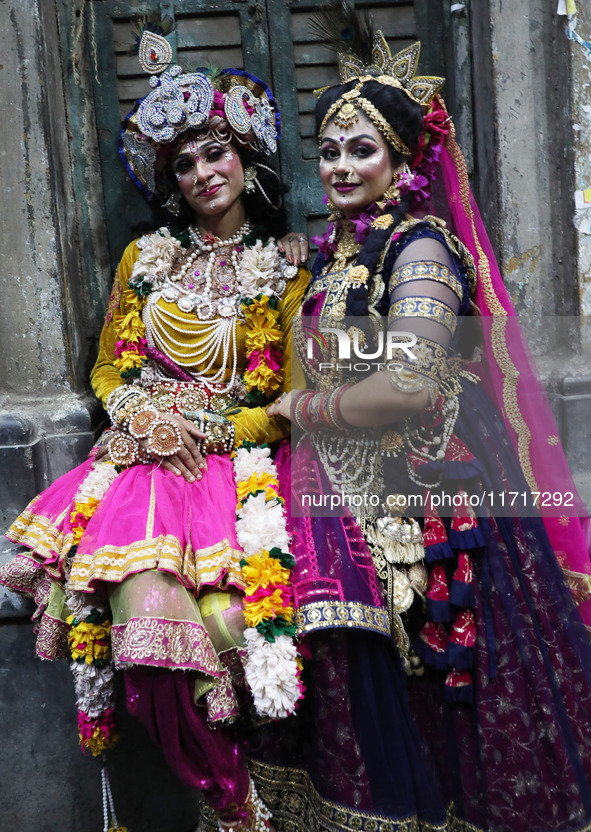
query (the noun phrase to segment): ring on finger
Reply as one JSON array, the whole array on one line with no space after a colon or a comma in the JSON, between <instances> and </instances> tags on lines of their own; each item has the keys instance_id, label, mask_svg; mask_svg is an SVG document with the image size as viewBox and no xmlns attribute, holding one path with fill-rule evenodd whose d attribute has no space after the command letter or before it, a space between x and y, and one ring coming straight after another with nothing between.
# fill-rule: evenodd
<instances>
[{"instance_id":1,"label":"ring on finger","mask_svg":"<svg viewBox=\"0 0 591 832\"><path fill-rule=\"evenodd\" d=\"M298 239L299 242L306 242L306 237L304 236L300 236Z\"/></svg>"}]
</instances>

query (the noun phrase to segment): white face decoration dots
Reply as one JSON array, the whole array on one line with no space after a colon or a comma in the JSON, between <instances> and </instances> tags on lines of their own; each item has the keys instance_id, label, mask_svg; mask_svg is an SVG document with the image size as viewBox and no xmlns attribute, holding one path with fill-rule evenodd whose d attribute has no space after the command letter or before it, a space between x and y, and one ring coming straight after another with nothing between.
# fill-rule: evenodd
<instances>
[{"instance_id":1,"label":"white face decoration dots","mask_svg":"<svg viewBox=\"0 0 591 832\"><path fill-rule=\"evenodd\" d=\"M234 154L230 151L226 151L224 155L224 158L229 161L233 160L234 156Z\"/></svg>"}]
</instances>

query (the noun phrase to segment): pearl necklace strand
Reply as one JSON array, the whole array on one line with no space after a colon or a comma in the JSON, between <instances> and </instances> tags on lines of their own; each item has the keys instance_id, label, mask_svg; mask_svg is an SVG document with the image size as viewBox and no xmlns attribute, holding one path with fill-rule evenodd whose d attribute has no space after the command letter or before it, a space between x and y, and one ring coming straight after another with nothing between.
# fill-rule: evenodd
<instances>
[{"instance_id":1,"label":"pearl necklace strand","mask_svg":"<svg viewBox=\"0 0 591 832\"><path fill-rule=\"evenodd\" d=\"M193 374L196 380L204 384L207 388L218 392L229 364L231 352L231 376L224 389L229 390L234 386L237 374L237 363L236 332L238 309L234 299L223 299L219 311L212 301L213 271L218 250L227 247L232 247L230 258L233 270L238 279L239 263L236 248L252 228L251 222L246 221L233 236L225 240L214 240L207 244L194 227L189 227L189 236L195 248L188 255L178 273L167 278L161 290L151 293L143 311L143 317L146 328L146 338L150 346L157 348L181 365L190 366L207 362L202 373ZM197 335L199 340L192 351L186 351L187 340L178 340L166 331L171 330L187 337L186 319L158 306L158 301L161 297L170 302L175 301L180 310L189 313L194 311L203 325ZM180 284L189 273L198 257L209 252L207 265L202 279L204 286L200 293L185 294L178 300ZM221 351L219 369L211 376L207 376ZM212 320L217 313L222 317ZM185 348L182 352L174 347Z\"/></svg>"},{"instance_id":2,"label":"pearl necklace strand","mask_svg":"<svg viewBox=\"0 0 591 832\"><path fill-rule=\"evenodd\" d=\"M186 296L177 301L177 304L182 311L189 312L195 309L200 319L207 319L213 317L216 311L211 297L212 293L213 271L218 250L225 247L231 247L230 260L237 279L239 270L238 253L235 249L252 228L251 222L246 221L233 236L225 240L216 240L207 244L194 226L189 226L188 230L191 241L195 248L187 256L183 264L177 273L170 276L168 280L180 283L191 271L198 256L209 252L208 261L203 276L199 278L204 284L199 295ZM165 299L172 301L177 299L169 289L167 294L165 290ZM228 308L225 315L229 317L233 312Z\"/></svg>"},{"instance_id":3,"label":"pearl necklace strand","mask_svg":"<svg viewBox=\"0 0 591 832\"><path fill-rule=\"evenodd\" d=\"M234 385L237 373L238 352L236 346L236 337L237 315L227 318L218 319L203 327L198 333L194 333L198 338L198 345L190 352L182 352L175 349L172 344L182 348L187 341L178 341L164 330L164 324L182 335L187 335L189 331L166 320L166 311L156 306L161 292L151 294L143 310L143 317L146 329L146 338L150 346L155 347L183 366L190 367L202 362L208 362L201 373L190 372L196 380L202 383L209 389L218 392L229 364L229 358L231 353L231 373L230 378L222 392L228 391ZM213 375L207 376L221 351L219 367ZM193 359L190 363L186 359Z\"/></svg>"}]
</instances>

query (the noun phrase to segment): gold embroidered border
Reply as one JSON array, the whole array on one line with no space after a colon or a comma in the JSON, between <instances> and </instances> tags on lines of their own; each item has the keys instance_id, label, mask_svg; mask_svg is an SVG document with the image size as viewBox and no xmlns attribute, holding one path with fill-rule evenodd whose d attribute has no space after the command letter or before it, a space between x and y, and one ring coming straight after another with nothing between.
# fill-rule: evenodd
<instances>
[{"instance_id":1,"label":"gold embroidered border","mask_svg":"<svg viewBox=\"0 0 591 832\"><path fill-rule=\"evenodd\" d=\"M68 551L74 539L73 532L69 532L66 536L55 525L61 523L67 511L63 512L53 523L45 516L39 515L27 508L19 515L6 532L6 537L13 542L31 549L36 554L44 558L51 559L57 555L62 556ZM56 577L61 577L61 572L56 565L50 565L47 570Z\"/></svg>"},{"instance_id":2,"label":"gold embroidered border","mask_svg":"<svg viewBox=\"0 0 591 832\"><path fill-rule=\"evenodd\" d=\"M530 455L531 433L520 411L517 396L519 373L510 356L506 337L507 313L495 294L492 282L489 262L480 244L475 226L474 217L470 203L469 184L465 160L455 140L455 127L450 120L450 131L447 138L447 148L456 168L464 210L472 225L473 238L478 254L478 261L479 274L488 306L493 316L491 338L494 357L503 375L503 398L506 414L517 436L519 460L528 485L532 491L539 491L534 475Z\"/></svg>"},{"instance_id":3,"label":"gold embroidered border","mask_svg":"<svg viewBox=\"0 0 591 832\"><path fill-rule=\"evenodd\" d=\"M485 832L482 828L458 818L453 803L448 807L446 821L442 824L436 824L421 820L416 816L394 819L349 808L324 799L315 788L307 772L297 769L269 765L250 759L249 767L259 795L272 812L274 829L280 832ZM205 803L201 807L199 823L194 832L219 832L215 812ZM591 832L591 824L586 823L582 826L573 828L572 832Z\"/></svg>"},{"instance_id":4,"label":"gold embroidered border","mask_svg":"<svg viewBox=\"0 0 591 832\"><path fill-rule=\"evenodd\" d=\"M367 630L390 636L390 627L386 611L358 602L322 601L306 604L298 608L295 615L295 621L299 634L307 633L316 630L331 627L344 627Z\"/></svg>"},{"instance_id":5,"label":"gold embroidered border","mask_svg":"<svg viewBox=\"0 0 591 832\"><path fill-rule=\"evenodd\" d=\"M156 538L137 542L123 547L108 546L102 547L93 553L77 553L73 560L69 586L76 591L88 591L90 583L97 581L121 582L131 574L152 569L160 569L172 573L183 583L198 591L205 584L217 583L223 575L224 581L244 589L244 582L240 566L240 560L244 554L241 550L232 549L228 540L224 539L210 547L193 552L190 548L184 551L176 537L169 535Z\"/></svg>"},{"instance_id":6,"label":"gold embroidered border","mask_svg":"<svg viewBox=\"0 0 591 832\"><path fill-rule=\"evenodd\" d=\"M36 647L35 653L41 658L46 660L67 659L71 659L70 650L68 644L68 634L71 627L64 621L44 613L37 632Z\"/></svg>"},{"instance_id":7,"label":"gold embroidered border","mask_svg":"<svg viewBox=\"0 0 591 832\"><path fill-rule=\"evenodd\" d=\"M446 820L440 824L420 820L416 815L395 819L343 806L322 798L314 786L307 772L298 769L272 766L251 759L249 766L259 794L273 814L273 823L279 832L372 832L483 832L479 828L458 819L455 815L453 805L448 808Z\"/></svg>"},{"instance_id":8,"label":"gold embroidered border","mask_svg":"<svg viewBox=\"0 0 591 832\"><path fill-rule=\"evenodd\" d=\"M464 292L462 284L449 268L441 264L434 261L412 261L394 270L390 278L389 285L389 290L390 294L397 288L405 283L420 280L428 280L444 284L456 294L461 302L463 300Z\"/></svg>"},{"instance_id":9,"label":"gold embroidered border","mask_svg":"<svg viewBox=\"0 0 591 832\"><path fill-rule=\"evenodd\" d=\"M562 570L565 576L567 583L576 599L579 604L583 603L591 599L591 575L589 574L575 572L568 569L563 566Z\"/></svg>"},{"instance_id":10,"label":"gold embroidered border","mask_svg":"<svg viewBox=\"0 0 591 832\"><path fill-rule=\"evenodd\" d=\"M418 296L407 296L392 303L389 310L388 319L389 324L403 318L413 317L426 318L443 326L453 335L455 331L457 318L452 309L440 300Z\"/></svg>"},{"instance_id":11,"label":"gold embroidered border","mask_svg":"<svg viewBox=\"0 0 591 832\"><path fill-rule=\"evenodd\" d=\"M397 238L411 230L417 225L421 223L426 224L434 231L442 235L448 248L454 253L466 270L466 275L468 283L470 297L473 298L475 294L478 278L473 256L464 244L453 234L447 229L445 221L429 214L422 218L411 218L400 223L392 232Z\"/></svg>"},{"instance_id":12,"label":"gold embroidered border","mask_svg":"<svg viewBox=\"0 0 591 832\"><path fill-rule=\"evenodd\" d=\"M117 667L127 667L138 664L162 667L169 669L196 670L220 678L222 674L220 663L210 638L204 627L199 622L170 620L142 616L130 619L127 623L113 626L111 630L111 642L114 661Z\"/></svg>"}]
</instances>

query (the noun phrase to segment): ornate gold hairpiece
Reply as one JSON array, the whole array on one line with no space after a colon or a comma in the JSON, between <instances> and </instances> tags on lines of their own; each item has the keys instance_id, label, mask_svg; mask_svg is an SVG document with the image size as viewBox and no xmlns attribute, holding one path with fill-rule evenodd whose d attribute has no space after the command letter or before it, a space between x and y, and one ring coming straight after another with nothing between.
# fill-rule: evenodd
<instances>
[{"instance_id":1,"label":"ornate gold hairpiece","mask_svg":"<svg viewBox=\"0 0 591 832\"><path fill-rule=\"evenodd\" d=\"M418 41L393 56L381 30L377 30L372 45L372 64L366 65L357 57L347 52L339 53L338 58L339 71L341 84L370 75L371 79L383 84L397 87L405 92L415 101L423 106L427 105L440 90L445 82L445 78L434 76L414 76L418 67L421 45ZM318 97L329 87L324 87L313 91Z\"/></svg>"},{"instance_id":2,"label":"ornate gold hairpiece","mask_svg":"<svg viewBox=\"0 0 591 832\"><path fill-rule=\"evenodd\" d=\"M373 80L368 75L360 78L357 87L347 92L330 107L325 116L319 131L319 136L323 133L327 125L333 117L336 125L345 128L349 127L358 120L358 109L362 109L396 151L404 155L410 155L409 149L385 118L374 105L360 94L360 89L367 80Z\"/></svg>"}]
</instances>

